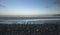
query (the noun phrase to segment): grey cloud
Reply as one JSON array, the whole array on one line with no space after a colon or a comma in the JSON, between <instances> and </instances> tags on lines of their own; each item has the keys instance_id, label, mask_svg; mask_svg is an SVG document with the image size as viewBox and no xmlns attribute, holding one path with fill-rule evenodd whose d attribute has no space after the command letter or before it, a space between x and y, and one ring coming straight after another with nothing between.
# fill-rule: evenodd
<instances>
[{"instance_id":1,"label":"grey cloud","mask_svg":"<svg viewBox=\"0 0 60 35\"><path fill-rule=\"evenodd\" d=\"M0 7L5 7L5 5L0 4Z\"/></svg>"},{"instance_id":2,"label":"grey cloud","mask_svg":"<svg viewBox=\"0 0 60 35\"><path fill-rule=\"evenodd\" d=\"M55 5L56 4L60 4L60 0L54 0Z\"/></svg>"},{"instance_id":3,"label":"grey cloud","mask_svg":"<svg viewBox=\"0 0 60 35\"><path fill-rule=\"evenodd\" d=\"M57 6L58 7L60 7L60 0L51 0L50 3ZM46 6L46 8L49 8L53 6L51 6Z\"/></svg>"},{"instance_id":4,"label":"grey cloud","mask_svg":"<svg viewBox=\"0 0 60 35\"><path fill-rule=\"evenodd\" d=\"M58 5L60 5L60 0L53 0L53 4Z\"/></svg>"},{"instance_id":5,"label":"grey cloud","mask_svg":"<svg viewBox=\"0 0 60 35\"><path fill-rule=\"evenodd\" d=\"M1 3L5 0L0 0L0 7L5 7L5 5Z\"/></svg>"}]
</instances>

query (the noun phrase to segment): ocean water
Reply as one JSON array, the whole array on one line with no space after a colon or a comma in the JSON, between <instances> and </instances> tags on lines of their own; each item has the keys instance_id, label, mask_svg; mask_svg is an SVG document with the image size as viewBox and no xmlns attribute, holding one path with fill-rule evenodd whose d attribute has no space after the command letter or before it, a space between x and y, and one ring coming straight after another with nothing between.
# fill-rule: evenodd
<instances>
[{"instance_id":1,"label":"ocean water","mask_svg":"<svg viewBox=\"0 0 60 35\"><path fill-rule=\"evenodd\" d=\"M42 17L0 17L0 24L42 24L49 23L47 24L56 23L54 24L59 23L60 23L60 18L58 17L53 17L55 18L51 17L44 17L46 18Z\"/></svg>"}]
</instances>

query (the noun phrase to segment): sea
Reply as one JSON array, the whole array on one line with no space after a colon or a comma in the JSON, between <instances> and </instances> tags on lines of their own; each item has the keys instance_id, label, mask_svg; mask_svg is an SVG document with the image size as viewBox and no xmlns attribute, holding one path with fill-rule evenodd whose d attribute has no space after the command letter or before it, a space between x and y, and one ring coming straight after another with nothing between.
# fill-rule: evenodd
<instances>
[{"instance_id":1,"label":"sea","mask_svg":"<svg viewBox=\"0 0 60 35\"><path fill-rule=\"evenodd\" d=\"M55 25L56 23L60 24L60 16L49 16L47 17L0 17L0 24L48 24L46 23L50 24L54 23Z\"/></svg>"}]
</instances>

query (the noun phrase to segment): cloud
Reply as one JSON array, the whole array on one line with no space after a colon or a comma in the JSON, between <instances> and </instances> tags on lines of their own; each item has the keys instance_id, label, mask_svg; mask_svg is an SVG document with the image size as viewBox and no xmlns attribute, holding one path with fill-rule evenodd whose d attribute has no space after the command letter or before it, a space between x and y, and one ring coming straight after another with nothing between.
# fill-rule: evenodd
<instances>
[{"instance_id":1,"label":"cloud","mask_svg":"<svg viewBox=\"0 0 60 35\"><path fill-rule=\"evenodd\" d=\"M0 4L0 7L5 7L5 5Z\"/></svg>"},{"instance_id":2,"label":"cloud","mask_svg":"<svg viewBox=\"0 0 60 35\"><path fill-rule=\"evenodd\" d=\"M5 5L1 3L5 0L0 0L0 7L5 7Z\"/></svg>"},{"instance_id":3,"label":"cloud","mask_svg":"<svg viewBox=\"0 0 60 35\"><path fill-rule=\"evenodd\" d=\"M60 0L50 0L50 3L58 7L60 7ZM49 8L53 6L51 6L46 6L46 8Z\"/></svg>"},{"instance_id":4,"label":"cloud","mask_svg":"<svg viewBox=\"0 0 60 35\"><path fill-rule=\"evenodd\" d=\"M53 4L56 5L60 6L60 0L53 0Z\"/></svg>"},{"instance_id":5,"label":"cloud","mask_svg":"<svg viewBox=\"0 0 60 35\"><path fill-rule=\"evenodd\" d=\"M60 4L60 0L54 0L54 4Z\"/></svg>"}]
</instances>

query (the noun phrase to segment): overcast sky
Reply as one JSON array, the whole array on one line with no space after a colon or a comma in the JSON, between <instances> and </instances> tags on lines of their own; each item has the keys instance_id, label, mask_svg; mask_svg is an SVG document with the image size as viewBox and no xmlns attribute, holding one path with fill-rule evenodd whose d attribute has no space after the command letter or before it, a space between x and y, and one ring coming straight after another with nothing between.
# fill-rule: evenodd
<instances>
[{"instance_id":1,"label":"overcast sky","mask_svg":"<svg viewBox=\"0 0 60 35\"><path fill-rule=\"evenodd\" d=\"M0 15L39 15L52 14L60 14L60 0L55 1L57 0L0 0Z\"/></svg>"}]
</instances>

